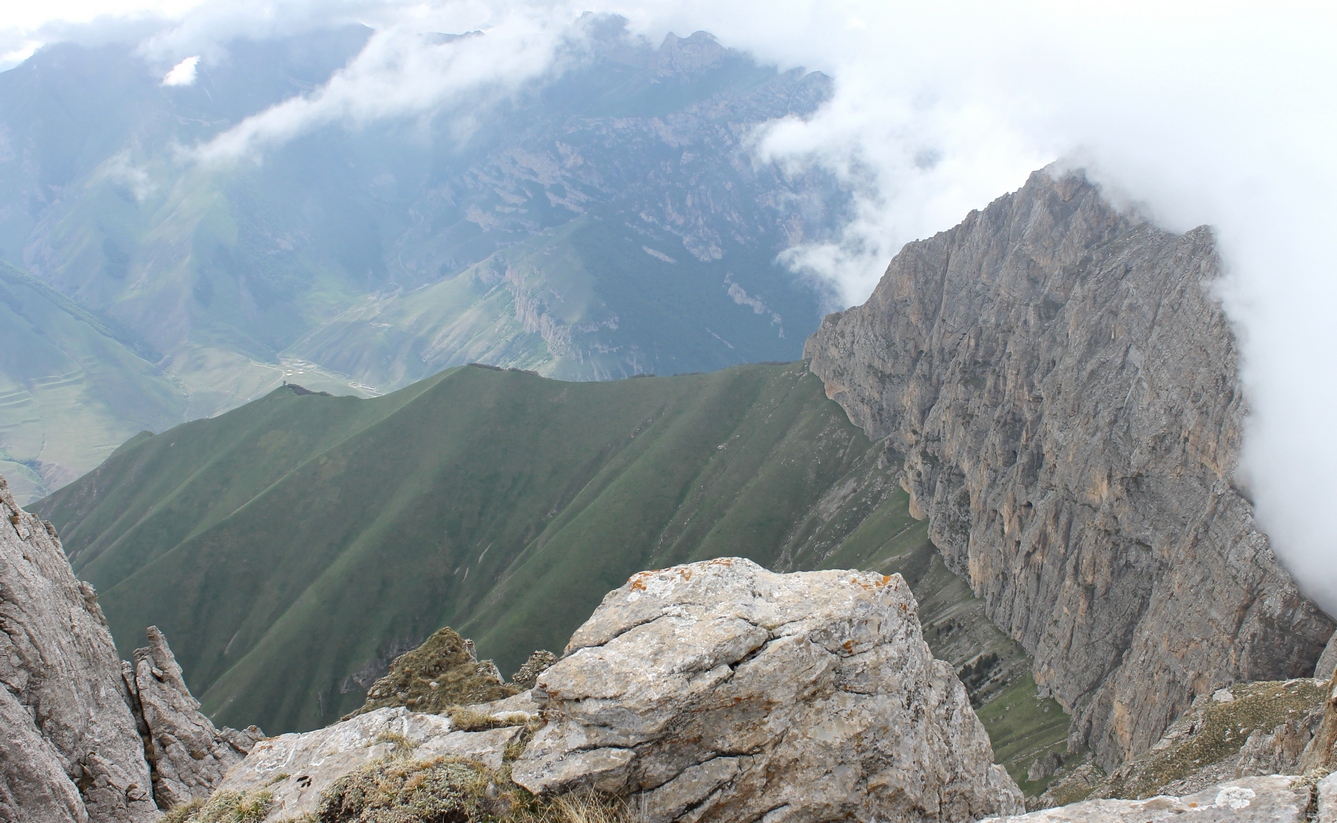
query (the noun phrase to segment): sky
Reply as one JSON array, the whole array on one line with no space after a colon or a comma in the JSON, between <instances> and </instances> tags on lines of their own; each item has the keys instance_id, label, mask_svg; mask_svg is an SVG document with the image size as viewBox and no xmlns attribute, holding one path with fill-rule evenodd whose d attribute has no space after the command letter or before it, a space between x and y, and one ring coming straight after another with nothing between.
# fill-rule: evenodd
<instances>
[{"instance_id":1,"label":"sky","mask_svg":"<svg viewBox=\"0 0 1337 823\"><path fill-rule=\"evenodd\" d=\"M845 305L863 301L900 245L956 224L968 212L1021 185L1030 171L1055 161L1083 167L1108 193L1172 231L1210 223L1216 230L1226 274L1216 286L1239 337L1249 414L1241 475L1276 550L1308 592L1337 615L1337 400L1337 257L1328 248L1337 220L1337 13L1331 4L1199 2L902 2L890 0L586 0L399 2L392 0L178 0L54 1L13 10L0 25L0 68L13 64L44 42L132 31L169 86L192 83L197 66L223 57L232 36L267 36L337 22L363 22L377 30L365 50L324 88L260 114L192 152L197 162L237 162L316 126L416 116L483 90L498 95L555 68L579 42L582 11L624 14L631 29L652 39L704 30L768 63L825 71L835 79L835 96L816 116L769 124L752 137L757 161L826 168L856 192L856 212L838 242L795 247L784 258L793 269L832 282ZM421 32L488 32L449 49L431 48Z\"/></svg>"}]
</instances>

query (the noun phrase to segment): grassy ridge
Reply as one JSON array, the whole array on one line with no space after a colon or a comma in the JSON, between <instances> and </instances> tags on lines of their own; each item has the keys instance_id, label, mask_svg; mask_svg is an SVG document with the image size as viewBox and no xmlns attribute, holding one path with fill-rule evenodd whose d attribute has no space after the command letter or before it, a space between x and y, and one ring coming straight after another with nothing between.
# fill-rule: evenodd
<instances>
[{"instance_id":1,"label":"grassy ridge","mask_svg":"<svg viewBox=\"0 0 1337 823\"><path fill-rule=\"evenodd\" d=\"M947 571L880 463L883 451L853 426L802 364L737 367L710 374L570 384L515 372L463 366L379 399L304 396L283 389L225 415L130 441L99 469L35 507L58 525L77 572L99 588L104 611L126 654L149 623L164 628L206 710L228 725L258 722L270 732L319 726L361 704L365 689L390 659L445 624L456 628L509 673L539 646L559 650L604 594L638 570L723 555L743 555L776 569L856 566L903 572L919 594L926 636L941 656L959 666L992 654L999 660L976 690L984 701L1010 686L1029 666L1019 648L990 625L964 583Z\"/></svg>"}]
</instances>

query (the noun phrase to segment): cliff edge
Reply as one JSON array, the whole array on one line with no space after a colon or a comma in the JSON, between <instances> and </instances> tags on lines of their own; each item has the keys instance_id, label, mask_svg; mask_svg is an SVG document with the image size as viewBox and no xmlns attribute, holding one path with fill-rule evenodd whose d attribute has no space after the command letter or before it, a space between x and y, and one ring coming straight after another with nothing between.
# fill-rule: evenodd
<instances>
[{"instance_id":1,"label":"cliff edge","mask_svg":"<svg viewBox=\"0 0 1337 823\"><path fill-rule=\"evenodd\" d=\"M930 518L930 535L952 569L967 577L992 619L1034 655L1036 681L1073 712L1070 746L1088 745L1107 769L1149 747L1197 696L1243 680L1278 680L1310 674L1333 629L1333 621L1301 594L1254 522L1252 505L1235 482L1246 404L1237 375L1237 343L1211 287L1221 271L1211 232L1204 227L1177 236L1112 206L1084 176L1044 171L947 232L908 245L896 256L866 304L827 317L804 349L814 372L855 423L885 444L917 515Z\"/></svg>"}]
</instances>

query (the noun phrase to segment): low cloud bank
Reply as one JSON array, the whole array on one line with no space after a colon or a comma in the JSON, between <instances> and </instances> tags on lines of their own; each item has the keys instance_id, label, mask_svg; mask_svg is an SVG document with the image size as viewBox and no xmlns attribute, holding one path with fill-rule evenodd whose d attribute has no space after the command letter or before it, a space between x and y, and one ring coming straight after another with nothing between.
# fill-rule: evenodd
<instances>
[{"instance_id":1,"label":"low cloud bank","mask_svg":"<svg viewBox=\"0 0 1337 823\"><path fill-rule=\"evenodd\" d=\"M881 0L683 0L670 4L645 0L405 3L342 0L331 3L205 3L168 19L142 47L165 66L199 53L206 64L229 37L274 35L331 22L365 22L377 30L364 52L322 89L265 111L197 150L212 160L253 156L310 128L416 115L504 95L560 65L565 46L579 41L582 12L625 15L632 30L656 42L665 34L708 30L724 43L786 68L801 65L833 75L836 95L816 116L768 124L753 139L757 160L797 169L815 165L836 173L855 194L855 211L838 242L795 247L785 257L794 269L833 282L845 304L864 300L894 252L905 242L952 226L967 212L1020 185L1029 172L1054 160L1082 166L1110 192L1172 230L1214 225L1228 273L1219 290L1241 339L1244 378L1251 406L1242 479L1277 550L1303 587L1331 613L1337 613L1337 527L1328 513L1337 507L1337 365L1337 268L1327 240L1337 222L1337 154L1330 145L1337 128L1337 52L1329 43L1337 13L1308 4L1269 4L1265 11L1241 4L1134 1L1095 9L1052 2L922 4ZM485 35L447 43L426 33L476 31Z\"/></svg>"}]
</instances>

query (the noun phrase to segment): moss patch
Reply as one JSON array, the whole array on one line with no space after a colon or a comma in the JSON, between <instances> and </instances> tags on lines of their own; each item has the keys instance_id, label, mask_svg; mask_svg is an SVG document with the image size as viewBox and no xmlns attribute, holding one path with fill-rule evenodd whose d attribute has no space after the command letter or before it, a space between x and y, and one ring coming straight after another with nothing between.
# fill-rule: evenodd
<instances>
[{"instance_id":1,"label":"moss patch","mask_svg":"<svg viewBox=\"0 0 1337 823\"><path fill-rule=\"evenodd\" d=\"M319 823L514 823L630 823L631 818L621 800L598 793L580 792L549 798L537 798L512 782L506 770L495 772L474 761L453 758L412 761L396 758L370 764L341 778L323 793L315 819Z\"/></svg>"},{"instance_id":2,"label":"moss patch","mask_svg":"<svg viewBox=\"0 0 1337 823\"><path fill-rule=\"evenodd\" d=\"M265 818L272 802L272 794L267 791L252 792L218 791L206 802L197 800L172 810L160 819L160 823L258 823Z\"/></svg>"},{"instance_id":3,"label":"moss patch","mask_svg":"<svg viewBox=\"0 0 1337 823\"><path fill-rule=\"evenodd\" d=\"M405 707L418 712L440 713L458 706L489 702L511 696L521 691L518 687L502 682L491 661L478 662L472 644L450 628L446 627L436 632L417 648L395 659L388 674L376 681L368 691L367 701L349 717L386 707Z\"/></svg>"}]
</instances>

